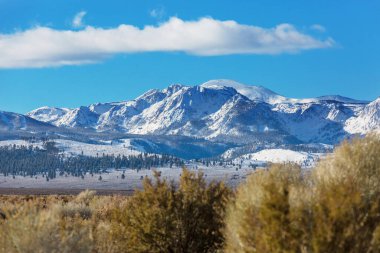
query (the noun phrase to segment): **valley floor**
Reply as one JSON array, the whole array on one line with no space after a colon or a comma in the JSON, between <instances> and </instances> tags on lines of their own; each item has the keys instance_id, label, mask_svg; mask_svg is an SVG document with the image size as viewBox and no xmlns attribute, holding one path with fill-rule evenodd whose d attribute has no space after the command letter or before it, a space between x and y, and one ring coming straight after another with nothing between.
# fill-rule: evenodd
<instances>
[{"instance_id":1,"label":"valley floor","mask_svg":"<svg viewBox=\"0 0 380 253\"><path fill-rule=\"evenodd\" d=\"M13 195L26 196L31 195L35 196L56 195L77 195L86 190L87 189L72 189L68 188L64 189L60 188L4 188L0 187L0 196L3 195ZM128 190L119 190L101 189L97 189L96 191L96 195L104 196L117 195L132 196L134 191Z\"/></svg>"},{"instance_id":2,"label":"valley floor","mask_svg":"<svg viewBox=\"0 0 380 253\"><path fill-rule=\"evenodd\" d=\"M99 191L132 191L137 188L139 190L142 186L143 177L153 177L153 170L134 170L130 169L122 170L116 170L112 169L106 173L90 175L86 174L84 178L65 175L57 177L48 181L41 175L35 177L9 176L0 175L0 192L9 192L9 189L15 189L15 192L20 191L19 189L37 189L37 195L40 191L58 195L60 191L71 190L75 192L85 189L93 189ZM207 181L217 180L218 181L224 181L230 186L235 187L246 178L246 176L255 170L251 168L247 168L237 169L236 166L214 166L208 167L201 165L188 165L187 168L191 171L202 171L205 175ZM161 177L170 180L177 182L182 172L182 168L159 168L155 170L161 172ZM125 178L121 179L124 171ZM27 194L34 194L29 193L25 190ZM53 191L55 188L56 192Z\"/></svg>"}]
</instances>

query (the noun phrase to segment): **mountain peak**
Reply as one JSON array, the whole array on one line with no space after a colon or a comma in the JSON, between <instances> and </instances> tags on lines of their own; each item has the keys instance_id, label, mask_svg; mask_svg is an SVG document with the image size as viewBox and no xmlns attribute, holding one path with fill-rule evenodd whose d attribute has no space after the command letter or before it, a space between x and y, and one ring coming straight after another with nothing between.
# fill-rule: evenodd
<instances>
[{"instance_id":1,"label":"mountain peak","mask_svg":"<svg viewBox=\"0 0 380 253\"><path fill-rule=\"evenodd\" d=\"M61 118L68 113L71 109L64 108L60 108L44 106L36 109L26 114L28 116L37 120L40 121L52 124L54 124Z\"/></svg>"},{"instance_id":2,"label":"mountain peak","mask_svg":"<svg viewBox=\"0 0 380 253\"><path fill-rule=\"evenodd\" d=\"M165 93L173 94L175 93L181 89L185 87L189 87L181 84L171 84L171 85L167 87L167 88L162 91Z\"/></svg>"},{"instance_id":3,"label":"mountain peak","mask_svg":"<svg viewBox=\"0 0 380 253\"><path fill-rule=\"evenodd\" d=\"M23 115L21 114L10 112L0 111L0 131L22 130L30 130L28 131L43 130L51 129L55 128L55 127L47 123L39 121L28 116Z\"/></svg>"},{"instance_id":4,"label":"mountain peak","mask_svg":"<svg viewBox=\"0 0 380 253\"><path fill-rule=\"evenodd\" d=\"M379 97L375 99L375 100L370 103L372 104L373 103L380 104L380 95Z\"/></svg>"},{"instance_id":5,"label":"mountain peak","mask_svg":"<svg viewBox=\"0 0 380 253\"><path fill-rule=\"evenodd\" d=\"M244 84L242 84L233 80L227 79L212 79L214 80L210 80L200 85L201 86L211 88L216 88L224 86L227 87L237 87L248 86Z\"/></svg>"},{"instance_id":6,"label":"mountain peak","mask_svg":"<svg viewBox=\"0 0 380 253\"><path fill-rule=\"evenodd\" d=\"M241 94L247 97L252 100L256 100L272 104L283 102L287 99L286 98L262 86L246 85L232 80L224 79L219 79L217 80L211 80L202 84L201 86L212 89L219 89L223 87L230 87L235 89Z\"/></svg>"}]
</instances>

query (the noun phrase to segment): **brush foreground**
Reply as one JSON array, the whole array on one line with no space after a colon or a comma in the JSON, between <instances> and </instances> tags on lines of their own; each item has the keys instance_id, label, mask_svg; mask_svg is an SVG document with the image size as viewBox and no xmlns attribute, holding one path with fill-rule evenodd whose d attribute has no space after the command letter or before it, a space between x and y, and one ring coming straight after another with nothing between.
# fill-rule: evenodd
<instances>
[{"instance_id":1,"label":"brush foreground","mask_svg":"<svg viewBox=\"0 0 380 253\"><path fill-rule=\"evenodd\" d=\"M17 196L5 195L0 197L0 252L187 252L380 252L380 141L377 135L369 135L365 138L345 142L312 170L302 170L298 165L290 164L274 165L268 170L258 170L250 175L236 190L232 190L222 182L207 182L203 174L183 170L179 184L174 184L156 173L154 181L145 177L142 190L138 190L131 196L99 196L91 191L85 191L76 196Z\"/></svg>"}]
</instances>

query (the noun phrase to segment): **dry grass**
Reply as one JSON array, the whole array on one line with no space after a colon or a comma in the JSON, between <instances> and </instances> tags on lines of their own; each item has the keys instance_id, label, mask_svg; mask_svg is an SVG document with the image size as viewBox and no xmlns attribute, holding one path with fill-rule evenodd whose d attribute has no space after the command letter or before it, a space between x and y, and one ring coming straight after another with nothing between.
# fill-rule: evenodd
<instances>
[{"instance_id":1,"label":"dry grass","mask_svg":"<svg viewBox=\"0 0 380 253\"><path fill-rule=\"evenodd\" d=\"M110 214L116 206L115 203L121 203L126 202L128 197L118 196L95 196L95 193L91 191L86 191L76 196L0 196L0 210L3 215L0 219L0 252L9 253L39 252L43 253L58 252L117 252L110 250L104 250L104 245L111 241L104 241L104 229L99 226L103 223L110 223Z\"/></svg>"}]
</instances>

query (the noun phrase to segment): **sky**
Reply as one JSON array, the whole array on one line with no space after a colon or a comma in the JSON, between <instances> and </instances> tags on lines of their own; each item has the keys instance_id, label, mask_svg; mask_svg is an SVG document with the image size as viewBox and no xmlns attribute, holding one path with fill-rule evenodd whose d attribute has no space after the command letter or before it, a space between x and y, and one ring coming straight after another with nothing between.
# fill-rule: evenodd
<instances>
[{"instance_id":1,"label":"sky","mask_svg":"<svg viewBox=\"0 0 380 253\"><path fill-rule=\"evenodd\" d=\"M72 108L93 103L130 100L150 89L161 89L175 83L197 85L212 79L230 79L246 84L263 86L285 96L299 98L336 94L363 100L373 100L380 95L380 1L372 0L313 0L309 1L299 0L286 1L280 0L194 0L190 1L180 0L165 1L123 0L94 1L88 0L0 0L0 110L25 113L41 106L67 107Z\"/></svg>"}]
</instances>

